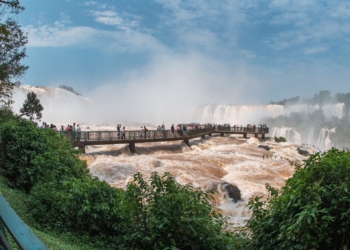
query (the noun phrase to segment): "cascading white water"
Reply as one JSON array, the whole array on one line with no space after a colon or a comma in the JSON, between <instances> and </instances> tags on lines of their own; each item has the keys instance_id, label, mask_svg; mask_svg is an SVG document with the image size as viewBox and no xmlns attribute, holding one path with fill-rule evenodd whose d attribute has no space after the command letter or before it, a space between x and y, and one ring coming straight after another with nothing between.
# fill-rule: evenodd
<instances>
[{"instance_id":1,"label":"cascading white water","mask_svg":"<svg viewBox=\"0 0 350 250\"><path fill-rule=\"evenodd\" d=\"M270 117L274 118L280 115L287 116L293 113L297 113L309 115L318 110L322 110L326 120L332 119L333 117L342 118L345 106L344 103L338 103L336 104L318 105L300 104L288 105L285 107L281 105L207 105L200 108L197 112L198 116L197 121L204 123L215 123L219 124L228 123L232 125L236 124L245 126L247 124L256 124L260 123L262 118ZM329 129L323 128L315 139L315 132L313 127L306 128L307 131L296 131L295 128L287 127L283 127L277 128L270 128L270 136L284 137L289 141L297 144L304 143L313 145L322 150L327 150L334 146L340 146L333 143L332 142L329 136L331 133L335 133L335 129Z\"/></svg>"},{"instance_id":2,"label":"cascading white water","mask_svg":"<svg viewBox=\"0 0 350 250\"><path fill-rule=\"evenodd\" d=\"M300 104L296 104L292 105L287 105L284 110L283 115L289 116L292 113L312 113L315 111L320 109L320 106L318 105Z\"/></svg>"},{"instance_id":3,"label":"cascading white water","mask_svg":"<svg viewBox=\"0 0 350 250\"><path fill-rule=\"evenodd\" d=\"M284 127L280 128L274 127L270 129L270 132L272 137L282 137L286 138L287 141L292 142L297 144L301 144L305 143L311 145L316 149L322 151L328 150L335 146L332 142L330 138L331 134L337 133L335 128L330 129L326 128L322 128L319 133L317 138L314 137L314 128L311 128L307 134L308 134L305 141L303 139L299 133L293 128L289 127Z\"/></svg>"},{"instance_id":4,"label":"cascading white water","mask_svg":"<svg viewBox=\"0 0 350 250\"><path fill-rule=\"evenodd\" d=\"M343 117L344 103L338 103L336 104L328 104L323 106L315 105L301 104L289 105L285 107L282 105L276 105L272 104L266 105L206 105L202 107L197 110L197 114L196 121L203 123L215 123L222 124L220 123L240 124L244 125L250 123L259 123L262 118L267 117L276 117L280 115L288 116L292 113L302 113L311 114L315 111L322 109L324 113L326 119L330 119L334 116L340 119Z\"/></svg>"},{"instance_id":5,"label":"cascading white water","mask_svg":"<svg viewBox=\"0 0 350 250\"><path fill-rule=\"evenodd\" d=\"M332 129L322 128L320 131L316 144L320 149L321 150L326 150L330 149L334 146L330 138L330 136L332 133L336 133L336 129L334 128Z\"/></svg>"},{"instance_id":6,"label":"cascading white water","mask_svg":"<svg viewBox=\"0 0 350 250\"><path fill-rule=\"evenodd\" d=\"M296 131L292 128L288 127L276 128L278 127L274 127L270 129L271 137L282 137L286 138L287 141L292 142L297 144L301 144L302 142L301 135Z\"/></svg>"},{"instance_id":7,"label":"cascading white water","mask_svg":"<svg viewBox=\"0 0 350 250\"><path fill-rule=\"evenodd\" d=\"M274 117L283 114L284 108L282 105L218 105L215 107L211 105L206 105L198 112L199 116L196 120L202 123L216 123L221 124L225 123L245 125L247 124L258 123L262 118L267 116Z\"/></svg>"},{"instance_id":8,"label":"cascading white water","mask_svg":"<svg viewBox=\"0 0 350 250\"><path fill-rule=\"evenodd\" d=\"M336 104L330 104L322 106L322 109L326 118L326 119L330 119L334 116L340 119L343 117L343 112L345 105L344 103L338 103Z\"/></svg>"}]
</instances>

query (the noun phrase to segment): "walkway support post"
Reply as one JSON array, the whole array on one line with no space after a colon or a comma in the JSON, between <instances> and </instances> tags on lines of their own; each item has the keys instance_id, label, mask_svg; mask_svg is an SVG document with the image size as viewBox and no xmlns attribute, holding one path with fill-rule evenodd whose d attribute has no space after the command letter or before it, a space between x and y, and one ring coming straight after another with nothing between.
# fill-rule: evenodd
<instances>
[{"instance_id":1,"label":"walkway support post","mask_svg":"<svg viewBox=\"0 0 350 250\"><path fill-rule=\"evenodd\" d=\"M258 134L255 134L255 137L258 138Z\"/></svg>"},{"instance_id":2,"label":"walkway support post","mask_svg":"<svg viewBox=\"0 0 350 250\"><path fill-rule=\"evenodd\" d=\"M86 152L85 149L85 145L82 143L79 145L79 149L81 149L83 154L87 153Z\"/></svg>"},{"instance_id":3,"label":"walkway support post","mask_svg":"<svg viewBox=\"0 0 350 250\"><path fill-rule=\"evenodd\" d=\"M223 138L224 134L225 133L220 133Z\"/></svg>"},{"instance_id":4,"label":"walkway support post","mask_svg":"<svg viewBox=\"0 0 350 250\"><path fill-rule=\"evenodd\" d=\"M131 142L130 141L129 146L131 153L136 153L135 144L136 143Z\"/></svg>"},{"instance_id":5,"label":"walkway support post","mask_svg":"<svg viewBox=\"0 0 350 250\"><path fill-rule=\"evenodd\" d=\"M262 139L265 139L265 135L266 134L262 133Z\"/></svg>"},{"instance_id":6,"label":"walkway support post","mask_svg":"<svg viewBox=\"0 0 350 250\"><path fill-rule=\"evenodd\" d=\"M188 146L190 146L189 141L189 139L184 139L184 143Z\"/></svg>"},{"instance_id":7,"label":"walkway support post","mask_svg":"<svg viewBox=\"0 0 350 250\"><path fill-rule=\"evenodd\" d=\"M203 135L202 134L201 139L205 139L205 135Z\"/></svg>"},{"instance_id":8,"label":"walkway support post","mask_svg":"<svg viewBox=\"0 0 350 250\"><path fill-rule=\"evenodd\" d=\"M243 136L243 138L247 138L247 133L244 133Z\"/></svg>"}]
</instances>

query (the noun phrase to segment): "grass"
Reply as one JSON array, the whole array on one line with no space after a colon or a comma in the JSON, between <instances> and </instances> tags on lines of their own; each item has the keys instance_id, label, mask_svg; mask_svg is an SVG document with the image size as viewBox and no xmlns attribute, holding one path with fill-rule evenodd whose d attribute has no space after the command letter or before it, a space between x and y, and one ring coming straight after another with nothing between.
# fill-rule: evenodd
<instances>
[{"instance_id":1,"label":"grass","mask_svg":"<svg viewBox=\"0 0 350 250\"><path fill-rule=\"evenodd\" d=\"M61 232L46 230L41 229L40 225L37 224L33 218L32 218L28 209L28 195L23 192L10 187L6 178L0 175L0 192L15 211L18 215L37 236L41 240L52 250L93 250L97 249L92 246L88 241L88 239L68 232ZM8 239L14 250L20 249L12 238L9 233L7 233Z\"/></svg>"}]
</instances>

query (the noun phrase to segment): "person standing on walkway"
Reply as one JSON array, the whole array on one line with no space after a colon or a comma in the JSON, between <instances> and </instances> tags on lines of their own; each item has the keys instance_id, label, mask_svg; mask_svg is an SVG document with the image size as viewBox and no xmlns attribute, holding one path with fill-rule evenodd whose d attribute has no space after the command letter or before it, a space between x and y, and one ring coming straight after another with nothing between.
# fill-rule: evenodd
<instances>
[{"instance_id":1,"label":"person standing on walkway","mask_svg":"<svg viewBox=\"0 0 350 250\"><path fill-rule=\"evenodd\" d=\"M123 127L122 132L122 139L125 139L125 131L126 133L125 127Z\"/></svg>"},{"instance_id":2,"label":"person standing on walkway","mask_svg":"<svg viewBox=\"0 0 350 250\"><path fill-rule=\"evenodd\" d=\"M147 130L146 126L144 126L144 136L145 140L147 137L147 133L148 129Z\"/></svg>"},{"instance_id":3,"label":"person standing on walkway","mask_svg":"<svg viewBox=\"0 0 350 250\"><path fill-rule=\"evenodd\" d=\"M186 136L187 134L187 132L186 125L183 125L183 136Z\"/></svg>"},{"instance_id":4,"label":"person standing on walkway","mask_svg":"<svg viewBox=\"0 0 350 250\"><path fill-rule=\"evenodd\" d=\"M174 124L172 124L171 129L172 134L174 137L175 127L174 129Z\"/></svg>"},{"instance_id":5,"label":"person standing on walkway","mask_svg":"<svg viewBox=\"0 0 350 250\"><path fill-rule=\"evenodd\" d=\"M76 136L77 141L80 141L81 135L81 129L78 123L77 126L77 138Z\"/></svg>"},{"instance_id":6,"label":"person standing on walkway","mask_svg":"<svg viewBox=\"0 0 350 250\"><path fill-rule=\"evenodd\" d=\"M71 129L72 133L72 138L75 142L76 138L76 130L75 121L72 126L72 131Z\"/></svg>"},{"instance_id":7,"label":"person standing on walkway","mask_svg":"<svg viewBox=\"0 0 350 250\"><path fill-rule=\"evenodd\" d=\"M120 124L117 124L117 131L118 133L117 134L119 140L120 138Z\"/></svg>"}]
</instances>

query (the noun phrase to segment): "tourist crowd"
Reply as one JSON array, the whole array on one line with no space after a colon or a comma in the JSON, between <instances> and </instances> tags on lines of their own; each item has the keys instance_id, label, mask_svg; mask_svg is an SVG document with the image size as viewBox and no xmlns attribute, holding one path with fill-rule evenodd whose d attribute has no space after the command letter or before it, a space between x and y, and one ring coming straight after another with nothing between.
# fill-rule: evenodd
<instances>
[{"instance_id":1,"label":"tourist crowd","mask_svg":"<svg viewBox=\"0 0 350 250\"><path fill-rule=\"evenodd\" d=\"M212 123L202 124L195 123L187 124L177 124L176 127L173 123L170 127L170 130L166 130L165 124L164 123L156 128L156 131L152 131L152 133L148 133L148 128L145 126L141 126L138 132L134 130L127 132L126 128L120 124L117 124L116 131L117 129L117 138L123 140L127 138L125 137L131 138L130 133L133 132L133 138L148 138L152 135L152 137L157 137L186 136L191 134L191 131L196 130L202 129L213 128L216 130L229 131L234 131L241 132L239 131L256 132L260 132L256 129L266 129L268 128L266 124L253 125L249 124L245 127L241 125L236 124L232 126L229 124L210 124ZM79 141L81 137L81 128L79 124L73 123L72 125L68 124L66 127L62 125L60 128L59 132L65 133L67 137L75 141ZM52 124L49 125L45 122L43 122L41 128L50 128L58 131L56 125Z\"/></svg>"}]
</instances>

